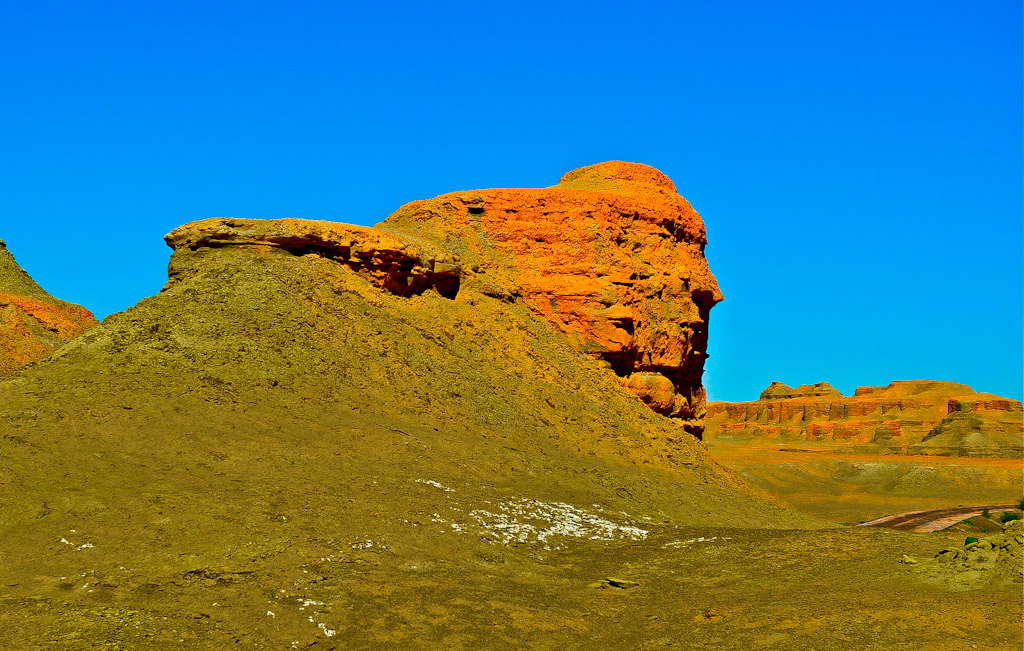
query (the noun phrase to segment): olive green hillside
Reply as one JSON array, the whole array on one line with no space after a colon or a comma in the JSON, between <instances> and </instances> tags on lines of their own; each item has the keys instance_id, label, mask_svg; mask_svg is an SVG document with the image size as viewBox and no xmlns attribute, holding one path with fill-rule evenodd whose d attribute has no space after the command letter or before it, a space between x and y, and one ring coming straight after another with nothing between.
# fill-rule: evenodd
<instances>
[{"instance_id":1,"label":"olive green hillside","mask_svg":"<svg viewBox=\"0 0 1024 651\"><path fill-rule=\"evenodd\" d=\"M0 380L0 519L2 591L59 601L68 613L101 606L145 612L187 612L218 601L218 585L241 581L246 587L221 623L232 631L246 630L246 618L263 615L266 598L325 572L310 569L337 559L359 564L387 557L394 566L427 567L450 563L453 582L480 569L470 560L509 557L510 568L573 544L627 544L643 539L652 526L816 527L819 523L757 498L677 424L656 413L524 306L465 289L453 300L432 291L406 298L383 291L335 260L315 254L295 255L279 248L223 247L179 251L172 262L175 279L162 293L88 331L45 360ZM412 591L415 575L397 581Z\"/></svg>"}]
</instances>

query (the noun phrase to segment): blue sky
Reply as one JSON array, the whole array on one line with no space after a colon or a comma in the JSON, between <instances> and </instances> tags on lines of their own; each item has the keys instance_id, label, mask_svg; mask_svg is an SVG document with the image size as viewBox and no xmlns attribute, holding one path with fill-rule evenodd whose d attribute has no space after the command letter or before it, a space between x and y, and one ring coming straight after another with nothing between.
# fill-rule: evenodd
<instances>
[{"instance_id":1,"label":"blue sky","mask_svg":"<svg viewBox=\"0 0 1024 651\"><path fill-rule=\"evenodd\" d=\"M552 7L547 3L285 3L257 2L102 3L6 1L0 5L0 231L20 263L49 291L105 316L160 290L169 253L161 236L179 224L212 216L314 218L373 225L405 202L459 189L550 186L567 170L612 158L650 164L667 173L705 219L709 234L708 258L727 299L712 311L706 384L715 399L752 400L773 379L793 385L827 380L844 392L897 379L942 379L1021 399L1024 296L1022 245L1022 19L1020 2L593 2Z\"/></svg>"}]
</instances>

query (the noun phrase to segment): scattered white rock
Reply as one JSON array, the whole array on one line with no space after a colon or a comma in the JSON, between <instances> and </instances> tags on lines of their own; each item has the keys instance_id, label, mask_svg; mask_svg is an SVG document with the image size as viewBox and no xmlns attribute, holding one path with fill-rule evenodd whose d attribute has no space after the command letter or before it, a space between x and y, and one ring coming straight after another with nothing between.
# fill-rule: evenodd
<instances>
[{"instance_id":1,"label":"scattered white rock","mask_svg":"<svg viewBox=\"0 0 1024 651\"><path fill-rule=\"evenodd\" d=\"M329 629L323 622L319 623L318 622L318 626L323 632L326 637L333 637L337 632L333 629Z\"/></svg>"},{"instance_id":2,"label":"scattered white rock","mask_svg":"<svg viewBox=\"0 0 1024 651\"><path fill-rule=\"evenodd\" d=\"M95 544L87 542L77 546L71 541L64 537L61 537L59 542L71 546L76 546L76 550L79 550L95 548ZM75 530L68 530L74 534ZM85 576L84 574L81 576Z\"/></svg>"},{"instance_id":3,"label":"scattered white rock","mask_svg":"<svg viewBox=\"0 0 1024 651\"><path fill-rule=\"evenodd\" d=\"M712 542L719 539L719 536L706 537L701 537L695 538L683 541L673 541L665 544L662 548L673 548L680 549L695 543L701 543ZM723 537L722 540L731 540L731 537Z\"/></svg>"},{"instance_id":4,"label":"scattered white rock","mask_svg":"<svg viewBox=\"0 0 1024 651\"><path fill-rule=\"evenodd\" d=\"M454 492L454 489L445 486L434 480L415 479L415 482L429 485L442 490L446 492Z\"/></svg>"}]
</instances>

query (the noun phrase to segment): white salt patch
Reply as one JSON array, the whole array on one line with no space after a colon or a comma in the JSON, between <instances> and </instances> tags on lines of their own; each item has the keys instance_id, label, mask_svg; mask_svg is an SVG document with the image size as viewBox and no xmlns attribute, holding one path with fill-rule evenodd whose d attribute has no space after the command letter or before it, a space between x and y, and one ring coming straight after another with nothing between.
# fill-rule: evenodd
<instances>
[{"instance_id":1,"label":"white salt patch","mask_svg":"<svg viewBox=\"0 0 1024 651\"><path fill-rule=\"evenodd\" d=\"M537 542L543 543L556 536L592 540L645 539L649 532L641 528L627 524L620 524L569 504L558 502L545 502L522 498L500 503L496 512L479 509L470 512L470 517L476 520L478 528L488 532L503 544Z\"/></svg>"}]
</instances>

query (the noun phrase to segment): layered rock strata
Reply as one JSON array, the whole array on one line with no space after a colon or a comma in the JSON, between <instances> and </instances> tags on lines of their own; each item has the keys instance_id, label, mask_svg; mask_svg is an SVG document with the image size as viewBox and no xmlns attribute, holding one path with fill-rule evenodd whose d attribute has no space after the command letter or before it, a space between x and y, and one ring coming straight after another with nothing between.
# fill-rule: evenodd
<instances>
[{"instance_id":1,"label":"layered rock strata","mask_svg":"<svg viewBox=\"0 0 1024 651\"><path fill-rule=\"evenodd\" d=\"M857 451L875 450L890 453L1016 458L1021 455L1024 436L1024 415L1020 401L974 391L964 384L935 381L896 381L885 387L858 387L854 396L846 397L826 383L791 388L775 382L763 392L759 401L737 403L715 402L708 405L706 439L720 443L743 441L753 442L826 444L836 448Z\"/></svg>"},{"instance_id":2,"label":"layered rock strata","mask_svg":"<svg viewBox=\"0 0 1024 651\"><path fill-rule=\"evenodd\" d=\"M55 298L38 285L17 263L4 242L0 239L0 376L11 373L29 363L43 358L97 321L87 309Z\"/></svg>"},{"instance_id":3,"label":"layered rock strata","mask_svg":"<svg viewBox=\"0 0 1024 651\"><path fill-rule=\"evenodd\" d=\"M465 288L510 302L521 302L569 337L578 349L602 361L621 383L658 413L674 418L693 436L702 436L705 396L701 380L706 353L709 310L723 298L703 254L708 238L701 218L663 173L644 165L612 161L568 172L555 187L540 189L498 189L458 192L407 204L373 228L292 219L274 220L213 219L187 224L170 233L165 239L174 250L237 246L285 249L297 255L317 255L340 261L372 284L406 298L431 291L455 300ZM171 283L188 276L188 267L171 258Z\"/></svg>"}]
</instances>

